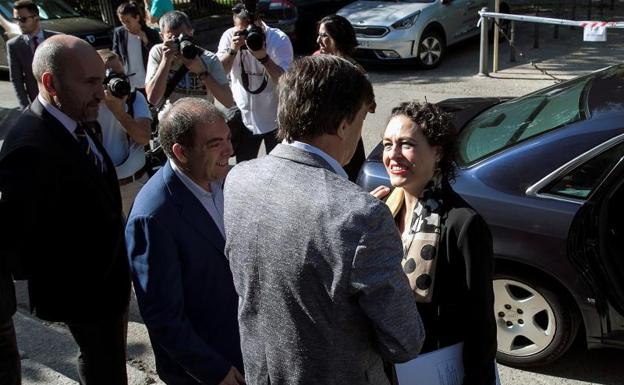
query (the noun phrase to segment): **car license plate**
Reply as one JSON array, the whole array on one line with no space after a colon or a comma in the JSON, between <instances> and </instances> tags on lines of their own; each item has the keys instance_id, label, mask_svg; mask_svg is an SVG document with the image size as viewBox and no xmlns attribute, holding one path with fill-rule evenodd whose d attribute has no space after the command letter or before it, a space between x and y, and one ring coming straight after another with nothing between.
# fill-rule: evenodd
<instances>
[{"instance_id":1,"label":"car license plate","mask_svg":"<svg viewBox=\"0 0 624 385\"><path fill-rule=\"evenodd\" d=\"M358 40L358 44L360 48L370 48L371 46L370 42L361 40Z\"/></svg>"}]
</instances>

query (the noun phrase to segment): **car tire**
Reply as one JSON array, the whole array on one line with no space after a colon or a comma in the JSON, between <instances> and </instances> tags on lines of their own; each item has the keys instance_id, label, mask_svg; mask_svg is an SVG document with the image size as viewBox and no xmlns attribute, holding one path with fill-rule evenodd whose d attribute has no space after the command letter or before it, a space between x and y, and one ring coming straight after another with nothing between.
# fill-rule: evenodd
<instances>
[{"instance_id":1,"label":"car tire","mask_svg":"<svg viewBox=\"0 0 624 385\"><path fill-rule=\"evenodd\" d=\"M508 366L525 368L546 365L558 359L569 349L577 334L579 323L579 319L576 309L569 299L551 285L532 274L526 274L521 276L516 273L499 272L495 275L493 283L495 296L495 305L494 310L496 319L498 344L497 361Z\"/></svg>"},{"instance_id":2,"label":"car tire","mask_svg":"<svg viewBox=\"0 0 624 385\"><path fill-rule=\"evenodd\" d=\"M444 40L440 34L434 29L428 29L423 33L419 42L416 59L419 66L425 69L433 69L439 65L444 55L446 49Z\"/></svg>"}]
</instances>

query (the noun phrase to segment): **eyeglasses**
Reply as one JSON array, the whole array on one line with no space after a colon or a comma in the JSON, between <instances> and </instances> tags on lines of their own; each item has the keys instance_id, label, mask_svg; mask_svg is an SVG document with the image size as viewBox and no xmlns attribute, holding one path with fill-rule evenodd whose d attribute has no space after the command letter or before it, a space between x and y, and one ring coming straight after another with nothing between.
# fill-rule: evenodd
<instances>
[{"instance_id":1,"label":"eyeglasses","mask_svg":"<svg viewBox=\"0 0 624 385\"><path fill-rule=\"evenodd\" d=\"M36 17L37 16L19 16L21 17L16 17L12 18L13 21L17 23L25 23L28 19Z\"/></svg>"}]
</instances>

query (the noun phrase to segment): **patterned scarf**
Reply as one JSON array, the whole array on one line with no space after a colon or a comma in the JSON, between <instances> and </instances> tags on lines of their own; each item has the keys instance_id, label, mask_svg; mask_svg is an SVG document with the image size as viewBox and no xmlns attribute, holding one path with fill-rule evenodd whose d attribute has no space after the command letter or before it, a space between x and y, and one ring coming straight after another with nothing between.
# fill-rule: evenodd
<instances>
[{"instance_id":1,"label":"patterned scarf","mask_svg":"<svg viewBox=\"0 0 624 385\"><path fill-rule=\"evenodd\" d=\"M410 226L402 236L404 255L402 263L403 269L407 276L417 302L431 303L435 277L435 272L441 227L442 196L441 191L441 178L437 176L427 184L411 215ZM404 193L402 189L396 188L386 202L395 216L404 204Z\"/></svg>"}]
</instances>

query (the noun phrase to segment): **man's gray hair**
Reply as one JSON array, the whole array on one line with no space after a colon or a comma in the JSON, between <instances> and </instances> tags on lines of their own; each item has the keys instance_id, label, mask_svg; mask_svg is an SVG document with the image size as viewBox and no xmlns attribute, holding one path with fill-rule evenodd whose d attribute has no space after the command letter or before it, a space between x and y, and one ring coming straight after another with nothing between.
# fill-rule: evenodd
<instances>
[{"instance_id":1,"label":"man's gray hair","mask_svg":"<svg viewBox=\"0 0 624 385\"><path fill-rule=\"evenodd\" d=\"M39 84L43 73L48 72L52 74L55 79L62 79L64 68L65 59L64 59L66 47L62 42L50 40L46 39L37 49L35 52L32 65L33 74Z\"/></svg>"},{"instance_id":2,"label":"man's gray hair","mask_svg":"<svg viewBox=\"0 0 624 385\"><path fill-rule=\"evenodd\" d=\"M188 16L184 12L178 11L171 11L164 14L159 20L159 26L161 31L170 30L168 31L176 30L185 26L192 30L192 25L190 20Z\"/></svg>"},{"instance_id":3,"label":"man's gray hair","mask_svg":"<svg viewBox=\"0 0 624 385\"><path fill-rule=\"evenodd\" d=\"M211 124L215 123L219 118L224 119L222 112L217 109L212 103L203 98L191 97L186 97L178 100L171 105L166 111L159 122L159 139L165 153L169 158L175 160L172 148L176 142L186 148L192 148L194 144L196 127L199 123Z\"/></svg>"}]
</instances>

